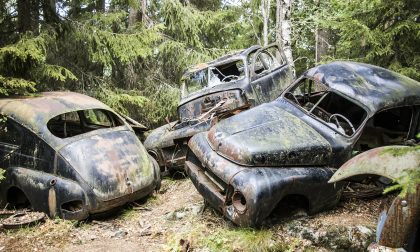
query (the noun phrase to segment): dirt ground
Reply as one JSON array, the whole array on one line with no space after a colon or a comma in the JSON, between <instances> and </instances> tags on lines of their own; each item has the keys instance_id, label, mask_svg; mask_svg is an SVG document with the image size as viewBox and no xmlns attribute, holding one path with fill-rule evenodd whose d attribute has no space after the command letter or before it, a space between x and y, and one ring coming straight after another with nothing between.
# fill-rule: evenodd
<instances>
[{"instance_id":1,"label":"dirt ground","mask_svg":"<svg viewBox=\"0 0 420 252\"><path fill-rule=\"evenodd\" d=\"M80 222L65 221L60 219L48 220L43 224L15 231L1 230L0 235L0 251L96 251L100 252L111 251L184 251L188 249L198 251L310 251L362 250L373 240L375 227L382 199L344 201L331 210L309 217L304 215L292 217L260 229L238 228L210 208L204 208L202 198L188 179L175 180L165 179L160 192L149 198L144 202L133 203L107 219L91 220Z\"/></svg>"}]
</instances>

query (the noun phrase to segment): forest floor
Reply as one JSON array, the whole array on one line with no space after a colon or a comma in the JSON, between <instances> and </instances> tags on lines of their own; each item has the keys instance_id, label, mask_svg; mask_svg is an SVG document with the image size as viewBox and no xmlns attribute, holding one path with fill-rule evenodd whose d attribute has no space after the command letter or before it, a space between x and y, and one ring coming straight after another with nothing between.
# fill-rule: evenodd
<instances>
[{"instance_id":1,"label":"forest floor","mask_svg":"<svg viewBox=\"0 0 420 252\"><path fill-rule=\"evenodd\" d=\"M15 231L9 231L3 230L0 234L0 251L121 251L187 251L187 249L198 251L309 251L363 250L374 240L376 223L382 198L367 200L353 200L340 202L334 209L311 216L300 215L289 218L260 229L239 228L223 218L220 214L209 208L204 209L203 199L188 179L173 180L165 179L162 183L162 190L142 202L133 203L124 207L121 211L106 219L90 220L82 222L66 221L58 219L50 220L36 226Z\"/></svg>"}]
</instances>

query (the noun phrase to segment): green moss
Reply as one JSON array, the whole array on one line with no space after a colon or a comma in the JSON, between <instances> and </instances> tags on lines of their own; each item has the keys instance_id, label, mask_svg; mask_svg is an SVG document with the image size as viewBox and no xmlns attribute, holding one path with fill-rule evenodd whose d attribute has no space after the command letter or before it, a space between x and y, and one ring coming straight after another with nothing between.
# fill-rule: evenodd
<instances>
[{"instance_id":1,"label":"green moss","mask_svg":"<svg viewBox=\"0 0 420 252\"><path fill-rule=\"evenodd\" d=\"M299 240L295 240L288 244L276 242L272 232L266 229L258 230L249 228L227 227L222 227L210 229L204 225L200 225L189 231L189 233L185 234L177 234L173 236L170 242L170 251L180 251L179 239L187 239L191 242L191 246L196 249L205 249L208 251L293 251L299 246Z\"/></svg>"},{"instance_id":2,"label":"green moss","mask_svg":"<svg viewBox=\"0 0 420 252\"><path fill-rule=\"evenodd\" d=\"M206 237L202 237L200 244L209 249L213 251L286 251L290 249L294 245L289 245L276 243L273 239L273 234L268 230L256 230L245 228L236 228L234 229L223 229L219 230L212 234Z\"/></svg>"},{"instance_id":3,"label":"green moss","mask_svg":"<svg viewBox=\"0 0 420 252\"><path fill-rule=\"evenodd\" d=\"M380 154L381 155L385 155L390 154L395 157L399 157L407 155L409 153L414 152L420 150L420 145L417 146L404 148L396 148L392 146L385 147Z\"/></svg>"},{"instance_id":4,"label":"green moss","mask_svg":"<svg viewBox=\"0 0 420 252\"><path fill-rule=\"evenodd\" d=\"M416 188L420 183L420 172L419 167L414 167L414 168L404 171L403 174L394 181L396 184L392 186L385 189L383 193L388 193L394 191L400 190L400 197L405 197L407 193L414 193L416 189Z\"/></svg>"},{"instance_id":5,"label":"green moss","mask_svg":"<svg viewBox=\"0 0 420 252\"><path fill-rule=\"evenodd\" d=\"M122 219L127 220L133 220L138 216L138 212L136 212L131 206L130 208L124 209L121 215Z\"/></svg>"}]
</instances>

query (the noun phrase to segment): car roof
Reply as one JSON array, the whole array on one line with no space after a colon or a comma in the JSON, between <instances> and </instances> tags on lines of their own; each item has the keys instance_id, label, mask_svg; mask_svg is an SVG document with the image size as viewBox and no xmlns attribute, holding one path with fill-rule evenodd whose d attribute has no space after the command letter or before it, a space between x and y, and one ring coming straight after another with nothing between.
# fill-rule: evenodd
<instances>
[{"instance_id":1,"label":"car roof","mask_svg":"<svg viewBox=\"0 0 420 252\"><path fill-rule=\"evenodd\" d=\"M73 111L92 109L99 109L112 110L107 106L101 102L91 97L79 93L69 92L42 92L44 93L39 93L29 96L13 96L6 98L0 99L0 113L9 117L10 117L19 123L27 127L36 133L40 133L45 128L48 121L52 118L61 114Z\"/></svg>"},{"instance_id":2,"label":"car roof","mask_svg":"<svg viewBox=\"0 0 420 252\"><path fill-rule=\"evenodd\" d=\"M187 78L190 74L204 69L210 66L216 66L229 60L237 60L243 57L247 57L250 53L257 50L261 48L262 47L258 45L254 45L250 47L245 49L232 52L233 53L226 54L214 60L208 62L202 63L197 64L189 67L188 68L184 73L181 79Z\"/></svg>"},{"instance_id":3,"label":"car roof","mask_svg":"<svg viewBox=\"0 0 420 252\"><path fill-rule=\"evenodd\" d=\"M302 75L316 80L325 84L332 89L344 94L349 97L352 98L368 108L371 115L383 109L407 105L420 105L420 83L407 77L392 71L373 65L362 63L346 61L337 61L315 67L307 71Z\"/></svg>"}]
</instances>

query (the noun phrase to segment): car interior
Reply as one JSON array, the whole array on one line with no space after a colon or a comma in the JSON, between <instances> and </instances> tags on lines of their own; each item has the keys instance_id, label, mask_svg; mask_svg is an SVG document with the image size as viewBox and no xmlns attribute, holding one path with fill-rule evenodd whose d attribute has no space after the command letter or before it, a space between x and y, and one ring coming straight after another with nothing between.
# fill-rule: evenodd
<instances>
[{"instance_id":1,"label":"car interior","mask_svg":"<svg viewBox=\"0 0 420 252\"><path fill-rule=\"evenodd\" d=\"M337 93L332 91L325 85L309 79L302 79L299 85L295 86L295 88L285 93L284 97L303 108L308 113L316 117L334 129L343 134L349 136L354 134L367 116L366 112L363 108Z\"/></svg>"},{"instance_id":2,"label":"car interior","mask_svg":"<svg viewBox=\"0 0 420 252\"><path fill-rule=\"evenodd\" d=\"M71 137L92 131L104 128L108 128L120 126L124 124L116 115L109 111L98 109L92 109L88 110L83 110L70 112L59 115L49 120L47 127L52 134L60 138L64 138Z\"/></svg>"},{"instance_id":3,"label":"car interior","mask_svg":"<svg viewBox=\"0 0 420 252\"><path fill-rule=\"evenodd\" d=\"M368 120L362 134L353 148L357 151L363 151L382 146L400 144L404 143L407 139L412 119L413 112L413 108L409 106L405 106L385 110L378 113Z\"/></svg>"},{"instance_id":4,"label":"car interior","mask_svg":"<svg viewBox=\"0 0 420 252\"><path fill-rule=\"evenodd\" d=\"M203 69L193 73L185 80L185 87L183 87L184 95L185 96L192 93L202 89L206 87L210 87L230 82L241 79L245 76L245 70L244 63L241 59L223 64ZM207 75L210 74L210 76Z\"/></svg>"},{"instance_id":5,"label":"car interior","mask_svg":"<svg viewBox=\"0 0 420 252\"><path fill-rule=\"evenodd\" d=\"M269 72L276 68L280 66L280 64L275 56L273 54L276 52L271 52L267 50L260 52L257 56L255 60L254 67L254 73L257 75L267 72ZM277 52L278 54L278 50L276 50Z\"/></svg>"}]
</instances>

